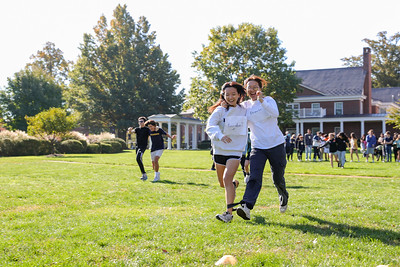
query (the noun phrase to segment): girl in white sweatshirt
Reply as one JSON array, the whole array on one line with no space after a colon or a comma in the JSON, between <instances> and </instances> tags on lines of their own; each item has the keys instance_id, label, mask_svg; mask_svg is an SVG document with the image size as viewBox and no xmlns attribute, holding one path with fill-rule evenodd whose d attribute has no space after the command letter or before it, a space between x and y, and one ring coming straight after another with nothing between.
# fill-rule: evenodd
<instances>
[{"instance_id":1,"label":"girl in white sweatshirt","mask_svg":"<svg viewBox=\"0 0 400 267\"><path fill-rule=\"evenodd\" d=\"M247 142L247 126L246 109L239 104L243 101L245 94L245 90L241 84L234 82L227 82L222 87L220 98L209 110L211 114L207 122L206 131L212 142L214 158L216 165L217 174L220 186L225 188L225 194L227 209L223 214L217 214L216 219L229 223L232 219L232 208L228 206L234 203L235 195L235 190L239 183L237 180L233 180L234 176L237 171L241 157Z\"/></svg>"}]
</instances>

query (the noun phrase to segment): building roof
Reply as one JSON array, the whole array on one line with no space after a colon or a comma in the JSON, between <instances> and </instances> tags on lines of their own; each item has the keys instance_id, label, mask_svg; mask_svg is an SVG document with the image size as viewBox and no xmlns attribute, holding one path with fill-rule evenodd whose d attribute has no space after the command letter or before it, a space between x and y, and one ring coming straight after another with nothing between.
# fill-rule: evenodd
<instances>
[{"instance_id":1,"label":"building roof","mask_svg":"<svg viewBox=\"0 0 400 267\"><path fill-rule=\"evenodd\" d=\"M372 99L377 101L386 102L399 102L400 100L400 87L394 87L390 88L372 88Z\"/></svg>"},{"instance_id":2,"label":"building roof","mask_svg":"<svg viewBox=\"0 0 400 267\"><path fill-rule=\"evenodd\" d=\"M296 75L301 79L300 85L311 90L316 91L316 94L321 94L327 96L333 96L362 95L363 91L365 76L366 74L362 67L351 67L349 68L319 69L313 70L304 70L296 71Z\"/></svg>"}]
</instances>

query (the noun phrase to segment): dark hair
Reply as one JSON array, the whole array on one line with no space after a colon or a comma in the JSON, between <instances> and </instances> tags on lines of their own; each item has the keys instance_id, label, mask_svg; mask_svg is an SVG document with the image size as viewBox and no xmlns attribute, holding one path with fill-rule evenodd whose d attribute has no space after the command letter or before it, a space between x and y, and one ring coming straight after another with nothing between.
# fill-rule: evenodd
<instances>
[{"instance_id":1,"label":"dark hair","mask_svg":"<svg viewBox=\"0 0 400 267\"><path fill-rule=\"evenodd\" d=\"M353 131L350 135L351 138L355 138L356 140L356 136L354 132Z\"/></svg>"},{"instance_id":2,"label":"dark hair","mask_svg":"<svg viewBox=\"0 0 400 267\"><path fill-rule=\"evenodd\" d=\"M145 122L145 126L151 125L156 126L156 122L153 120L148 120Z\"/></svg>"},{"instance_id":3,"label":"dark hair","mask_svg":"<svg viewBox=\"0 0 400 267\"><path fill-rule=\"evenodd\" d=\"M232 82L227 82L223 84L221 88L220 97L216 103L210 107L208 108L208 112L211 113L219 106L220 106L223 101L225 101L224 95L225 91L225 89L229 87L233 87L236 88L239 95L239 97L237 101L237 104L241 104L240 103L244 98L246 94L246 92L243 86L237 82L231 81ZM228 110L229 108L229 104L227 108Z\"/></svg>"},{"instance_id":4,"label":"dark hair","mask_svg":"<svg viewBox=\"0 0 400 267\"><path fill-rule=\"evenodd\" d=\"M340 137L347 138L346 134L344 132L340 132L338 135L338 137Z\"/></svg>"},{"instance_id":5,"label":"dark hair","mask_svg":"<svg viewBox=\"0 0 400 267\"><path fill-rule=\"evenodd\" d=\"M245 88L247 84L247 83L251 81L256 81L258 84L260 88L262 88L268 84L268 82L264 79L260 77L253 74L245 80L243 84L244 84Z\"/></svg>"},{"instance_id":6,"label":"dark hair","mask_svg":"<svg viewBox=\"0 0 400 267\"><path fill-rule=\"evenodd\" d=\"M147 120L147 118L143 116L142 116L138 118L138 122L139 120L143 120L145 123Z\"/></svg>"}]
</instances>

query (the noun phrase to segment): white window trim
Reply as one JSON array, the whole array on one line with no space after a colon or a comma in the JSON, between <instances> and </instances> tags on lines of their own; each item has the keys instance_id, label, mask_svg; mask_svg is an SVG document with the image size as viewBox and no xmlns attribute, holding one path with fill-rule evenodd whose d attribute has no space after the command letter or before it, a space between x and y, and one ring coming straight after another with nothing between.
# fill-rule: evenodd
<instances>
[{"instance_id":1,"label":"white window trim","mask_svg":"<svg viewBox=\"0 0 400 267\"><path fill-rule=\"evenodd\" d=\"M337 108L337 104L341 104L341 109L342 113L339 115L343 115L344 113L344 111L343 102L334 102L334 115L337 115L337 110L339 110L339 108Z\"/></svg>"}]
</instances>

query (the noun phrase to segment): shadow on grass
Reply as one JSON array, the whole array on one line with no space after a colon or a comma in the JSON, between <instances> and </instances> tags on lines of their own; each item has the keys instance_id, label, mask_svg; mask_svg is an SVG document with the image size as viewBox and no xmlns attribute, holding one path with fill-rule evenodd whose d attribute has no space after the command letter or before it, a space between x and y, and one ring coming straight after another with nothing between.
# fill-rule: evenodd
<instances>
[{"instance_id":1,"label":"shadow on grass","mask_svg":"<svg viewBox=\"0 0 400 267\"><path fill-rule=\"evenodd\" d=\"M186 185L203 186L209 186L208 184L198 183L189 182L185 183L178 182L167 180L161 180L156 183L159 183L169 184L180 185Z\"/></svg>"},{"instance_id":2,"label":"shadow on grass","mask_svg":"<svg viewBox=\"0 0 400 267\"><path fill-rule=\"evenodd\" d=\"M301 216L313 222L316 222L320 225L304 224L289 224L270 222L272 223L267 222L264 217L260 216L254 216L252 223L266 226L270 225L274 225L289 228L296 230L302 231L304 233L311 233L318 234L324 236L329 236L334 235L340 237L355 238L359 239L374 240L379 240L383 243L393 246L400 246L400 234L394 231L369 228L367 227L353 226L346 224L336 223L332 222L308 215Z\"/></svg>"}]
</instances>

